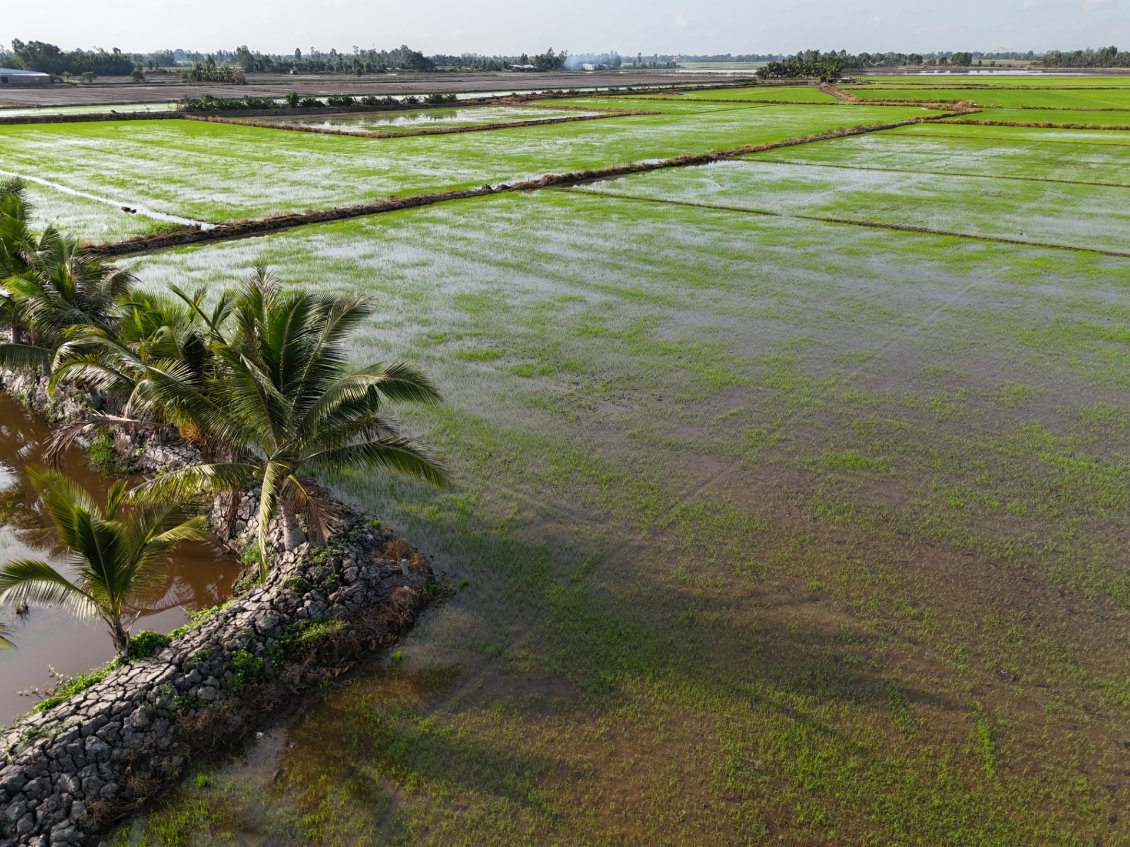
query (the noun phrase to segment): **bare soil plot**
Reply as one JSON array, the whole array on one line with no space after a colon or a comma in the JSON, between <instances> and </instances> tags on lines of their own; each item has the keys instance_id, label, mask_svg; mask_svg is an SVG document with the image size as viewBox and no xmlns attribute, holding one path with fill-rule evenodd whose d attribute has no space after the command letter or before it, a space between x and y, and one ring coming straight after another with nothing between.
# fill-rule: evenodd
<instances>
[{"instance_id":1,"label":"bare soil plot","mask_svg":"<svg viewBox=\"0 0 1130 847\"><path fill-rule=\"evenodd\" d=\"M150 74L143 83L136 83L128 78L102 78L89 85L63 84L45 88L5 89L0 99L0 106L74 105L116 103L143 103L176 100L208 94L217 97L245 96L282 97L292 90L303 96L325 96L335 94L348 94L353 96L424 95L431 93L454 93L477 94L521 91L638 86L669 86L719 83L718 76L709 74L677 74L658 71L633 73L435 73L431 74L399 73L361 77L346 75L318 74L304 75L250 74L246 85L236 86L211 83L184 83L174 74Z\"/></svg>"}]
</instances>

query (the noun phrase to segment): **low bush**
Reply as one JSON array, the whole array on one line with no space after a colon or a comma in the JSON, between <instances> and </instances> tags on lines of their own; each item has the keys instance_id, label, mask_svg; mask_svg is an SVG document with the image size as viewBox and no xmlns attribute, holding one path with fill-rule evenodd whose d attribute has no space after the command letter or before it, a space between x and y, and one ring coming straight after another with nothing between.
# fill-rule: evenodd
<instances>
[{"instance_id":1,"label":"low bush","mask_svg":"<svg viewBox=\"0 0 1130 847\"><path fill-rule=\"evenodd\" d=\"M126 656L127 660L139 660L151 657L155 655L171 643L171 636L151 631L141 631L131 637Z\"/></svg>"}]
</instances>

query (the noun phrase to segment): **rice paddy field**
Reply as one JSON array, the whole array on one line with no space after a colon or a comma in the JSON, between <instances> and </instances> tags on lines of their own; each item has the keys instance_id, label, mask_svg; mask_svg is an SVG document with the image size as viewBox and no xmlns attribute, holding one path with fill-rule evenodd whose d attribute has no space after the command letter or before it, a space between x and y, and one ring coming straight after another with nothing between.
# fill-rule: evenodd
<instances>
[{"instance_id":1,"label":"rice paddy field","mask_svg":"<svg viewBox=\"0 0 1130 847\"><path fill-rule=\"evenodd\" d=\"M771 142L840 128L902 120L921 113L917 108L848 107L811 112L803 106L754 106L755 114L741 107L700 113L692 111L596 121L428 137L364 139L186 120L167 120L0 126L0 158L6 170L66 186L110 201L75 232L87 238L111 225L104 219L122 214L114 205L140 205L159 212L213 222L361 203L389 196L446 191L609 165Z\"/></svg>"},{"instance_id":2,"label":"rice paddy field","mask_svg":"<svg viewBox=\"0 0 1130 847\"><path fill-rule=\"evenodd\" d=\"M811 85L802 86L761 86L749 88L738 88L714 90L692 90L676 94L680 99L712 101L719 100L750 101L767 100L825 102L836 102L836 98ZM668 95L652 95L656 97L671 97Z\"/></svg>"},{"instance_id":3,"label":"rice paddy field","mask_svg":"<svg viewBox=\"0 0 1130 847\"><path fill-rule=\"evenodd\" d=\"M431 442L452 468L453 485L436 491L362 471L326 481L430 555L448 590L405 642L228 761L193 773L180 790L117 831L110 844L417 844L1130 845L1130 568L1130 248L1127 244L1130 132L951 125L931 121L605 180L449 202L129 258L143 285L223 288L265 261L286 285L366 293L378 310L355 340L356 362L407 359L433 375L447 403L404 412L403 427ZM420 138L362 139L183 121L0 127L2 166L95 195L103 192L178 216L215 221L702 152L946 114L910 106L721 104L625 97L562 100L587 109L644 103L658 115ZM69 220L88 233L107 212L77 205Z\"/></svg>"},{"instance_id":4,"label":"rice paddy field","mask_svg":"<svg viewBox=\"0 0 1130 847\"><path fill-rule=\"evenodd\" d=\"M586 117L600 113L588 111L565 112L546 108L478 106L463 108L441 109L399 110L385 114L379 112L345 113L326 116L309 116L301 118L266 118L250 119L259 124L268 123L284 127L305 127L345 133L367 132L386 133L412 133L439 128L489 126L494 124L541 120L559 120L570 117Z\"/></svg>"},{"instance_id":5,"label":"rice paddy field","mask_svg":"<svg viewBox=\"0 0 1130 847\"><path fill-rule=\"evenodd\" d=\"M950 87L946 88L886 88L870 87L845 87L846 91L864 100L970 100L979 105L1020 108L1123 109L1130 108L1130 87L1110 88L1019 89L971 88Z\"/></svg>"},{"instance_id":6,"label":"rice paddy field","mask_svg":"<svg viewBox=\"0 0 1130 847\"><path fill-rule=\"evenodd\" d=\"M1024 73L1004 74L998 72L975 74L927 73L895 75L876 75L863 77L872 84L900 88L917 86L936 87L961 87L1058 89L1063 88L1121 88L1127 86L1128 81L1125 75L1115 74L1061 73Z\"/></svg>"},{"instance_id":7,"label":"rice paddy field","mask_svg":"<svg viewBox=\"0 0 1130 847\"><path fill-rule=\"evenodd\" d=\"M1064 125L1103 128L1123 128L1130 127L1130 110L1087 110L1020 108L985 108L970 117L956 117L943 122L982 121L1003 121L1011 123Z\"/></svg>"}]
</instances>

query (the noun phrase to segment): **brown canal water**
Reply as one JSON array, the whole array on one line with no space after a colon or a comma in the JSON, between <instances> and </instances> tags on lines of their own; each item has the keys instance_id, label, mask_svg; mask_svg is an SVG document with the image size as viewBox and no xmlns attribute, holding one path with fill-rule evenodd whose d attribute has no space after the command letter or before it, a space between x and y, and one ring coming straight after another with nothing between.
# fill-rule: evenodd
<instances>
[{"instance_id":1,"label":"brown canal water","mask_svg":"<svg viewBox=\"0 0 1130 847\"><path fill-rule=\"evenodd\" d=\"M33 606L26 617L19 618L11 604L0 606L0 623L9 626L8 636L16 649L0 650L0 726L8 725L31 708L57 680L57 674L71 676L100 666L114 657L110 636L101 622L81 622L68 609ZM43 417L28 411L6 395L0 394L0 563L23 557L43 558L63 570L62 558L40 512L26 471L42 463L41 452L51 429ZM171 559L169 588L162 600L141 611L132 631L151 630L168 633L188 620L188 612L224 602L242 567L229 555L208 543L183 544ZM110 480L90 468L84 451L75 448L66 456L62 469L79 481L100 500Z\"/></svg>"}]
</instances>

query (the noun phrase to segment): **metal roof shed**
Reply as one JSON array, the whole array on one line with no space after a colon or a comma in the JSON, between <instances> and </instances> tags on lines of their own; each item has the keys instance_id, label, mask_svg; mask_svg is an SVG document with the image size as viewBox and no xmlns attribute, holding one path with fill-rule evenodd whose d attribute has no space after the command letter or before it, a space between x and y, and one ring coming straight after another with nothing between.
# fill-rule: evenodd
<instances>
[{"instance_id":1,"label":"metal roof shed","mask_svg":"<svg viewBox=\"0 0 1130 847\"><path fill-rule=\"evenodd\" d=\"M0 86L34 86L51 84L50 75L43 73L18 69L0 68Z\"/></svg>"}]
</instances>

